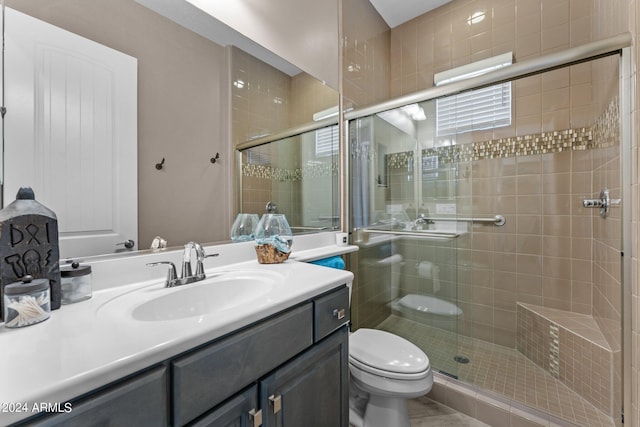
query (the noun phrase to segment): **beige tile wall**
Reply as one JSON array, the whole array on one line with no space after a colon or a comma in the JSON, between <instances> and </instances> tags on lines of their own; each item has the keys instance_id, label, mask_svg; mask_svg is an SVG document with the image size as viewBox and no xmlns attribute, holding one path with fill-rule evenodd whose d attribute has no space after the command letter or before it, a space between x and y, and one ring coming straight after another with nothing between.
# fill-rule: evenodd
<instances>
[{"instance_id":1,"label":"beige tile wall","mask_svg":"<svg viewBox=\"0 0 640 427\"><path fill-rule=\"evenodd\" d=\"M579 45L592 40L592 24L593 0L456 0L391 30L391 97L406 94L433 86L433 74L482 59L508 52L514 52L515 60L520 61ZM547 91L555 91L544 105L548 112L562 107L571 100L569 91L560 87L549 86ZM483 16L481 22L471 23L469 19L474 12ZM560 73L551 79L563 78ZM577 96L585 91L573 92Z\"/></svg>"},{"instance_id":2,"label":"beige tile wall","mask_svg":"<svg viewBox=\"0 0 640 427\"><path fill-rule=\"evenodd\" d=\"M374 8L369 1L355 0L343 0L343 44L343 105L344 109L360 108L381 102L390 98L390 32L389 28Z\"/></svg>"},{"instance_id":3,"label":"beige tile wall","mask_svg":"<svg viewBox=\"0 0 640 427\"><path fill-rule=\"evenodd\" d=\"M232 122L232 131L233 145L261 136L272 134L287 129L290 125L289 109L291 102L291 78L284 73L259 60L237 48L231 46Z\"/></svg>"},{"instance_id":4,"label":"beige tile wall","mask_svg":"<svg viewBox=\"0 0 640 427\"><path fill-rule=\"evenodd\" d=\"M320 81L303 72L293 76L288 75L235 47L231 47L232 109L232 132L234 145L257 137L278 133L313 121L313 114L338 105L338 93Z\"/></svg>"}]
</instances>

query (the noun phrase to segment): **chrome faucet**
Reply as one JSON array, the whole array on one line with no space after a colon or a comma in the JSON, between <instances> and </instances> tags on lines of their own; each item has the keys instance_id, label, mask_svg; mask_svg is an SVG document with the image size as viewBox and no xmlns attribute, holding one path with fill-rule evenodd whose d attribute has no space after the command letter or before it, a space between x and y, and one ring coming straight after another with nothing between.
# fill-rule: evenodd
<instances>
[{"instance_id":1,"label":"chrome faucet","mask_svg":"<svg viewBox=\"0 0 640 427\"><path fill-rule=\"evenodd\" d=\"M422 229L423 226L426 225L434 224L434 221L426 217L424 213L421 213L417 218L414 223L414 229Z\"/></svg>"},{"instance_id":2,"label":"chrome faucet","mask_svg":"<svg viewBox=\"0 0 640 427\"><path fill-rule=\"evenodd\" d=\"M171 262L167 261L148 263L147 266L154 266L164 264L169 264L169 269L165 285L169 287L179 286L203 280L207 277L206 276L203 263L205 258L218 256L218 253L207 255L201 245L198 243L191 241L184 246L182 269L180 277L178 279L175 265ZM191 255L192 251L195 251L197 264L196 265L196 274L192 273Z\"/></svg>"},{"instance_id":3,"label":"chrome faucet","mask_svg":"<svg viewBox=\"0 0 640 427\"><path fill-rule=\"evenodd\" d=\"M195 242L189 242L184 247L182 271L181 278L186 279L193 278L192 282L202 280L206 277L203 264L205 258L210 257L219 256L216 254L207 255L201 245ZM191 261L191 252L195 250L196 258L196 271L195 276L192 272Z\"/></svg>"}]
</instances>

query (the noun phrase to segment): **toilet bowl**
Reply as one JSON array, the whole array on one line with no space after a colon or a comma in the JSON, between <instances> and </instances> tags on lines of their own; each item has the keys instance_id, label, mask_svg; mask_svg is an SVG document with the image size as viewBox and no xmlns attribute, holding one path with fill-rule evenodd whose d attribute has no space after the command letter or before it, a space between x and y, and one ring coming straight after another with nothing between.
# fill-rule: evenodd
<instances>
[{"instance_id":1,"label":"toilet bowl","mask_svg":"<svg viewBox=\"0 0 640 427\"><path fill-rule=\"evenodd\" d=\"M350 423L357 427L409 427L407 399L413 398L427 394L433 385L433 375L427 355L415 345L401 337L384 331L362 328L351 334L349 338L350 402Z\"/></svg>"},{"instance_id":2,"label":"toilet bowl","mask_svg":"<svg viewBox=\"0 0 640 427\"><path fill-rule=\"evenodd\" d=\"M457 331L458 326L458 322L462 320L464 316L463 311L456 305L443 299L429 295L408 294L395 300L391 304L392 314L434 327L453 332Z\"/></svg>"}]
</instances>

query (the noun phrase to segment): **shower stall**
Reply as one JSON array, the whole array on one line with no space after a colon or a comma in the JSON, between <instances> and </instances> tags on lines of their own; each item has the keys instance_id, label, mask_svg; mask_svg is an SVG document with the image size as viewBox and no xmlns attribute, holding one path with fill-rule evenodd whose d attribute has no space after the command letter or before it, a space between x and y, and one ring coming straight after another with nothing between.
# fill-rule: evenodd
<instances>
[{"instance_id":1,"label":"shower stall","mask_svg":"<svg viewBox=\"0 0 640 427\"><path fill-rule=\"evenodd\" d=\"M580 425L619 425L623 402L623 192L625 152L631 153L621 131L621 100L629 90L621 77L621 49L629 44L626 35L442 85L380 105L346 113L349 217L352 242L361 248L351 261L355 279L352 306L353 328L375 328L390 331L413 342L428 354L432 367L444 378L458 380L476 389L500 394L503 398Z\"/></svg>"}]
</instances>

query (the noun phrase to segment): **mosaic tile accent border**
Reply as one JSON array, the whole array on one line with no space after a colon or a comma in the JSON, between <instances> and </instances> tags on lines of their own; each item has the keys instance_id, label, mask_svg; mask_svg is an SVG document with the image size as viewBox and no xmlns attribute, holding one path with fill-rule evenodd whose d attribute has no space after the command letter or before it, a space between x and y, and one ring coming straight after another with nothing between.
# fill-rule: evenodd
<instances>
[{"instance_id":1,"label":"mosaic tile accent border","mask_svg":"<svg viewBox=\"0 0 640 427\"><path fill-rule=\"evenodd\" d=\"M390 169L395 169L406 168L409 164L414 165L414 155L413 151L394 153L387 155L387 164Z\"/></svg>"},{"instance_id":2,"label":"mosaic tile accent border","mask_svg":"<svg viewBox=\"0 0 640 427\"><path fill-rule=\"evenodd\" d=\"M549 370L550 374L556 378L559 378L559 327L555 324L551 323L549 326L550 348L549 357Z\"/></svg>"},{"instance_id":3,"label":"mosaic tile accent border","mask_svg":"<svg viewBox=\"0 0 640 427\"><path fill-rule=\"evenodd\" d=\"M320 178L333 177L337 175L339 166L337 162L325 163L319 163L309 164L302 168L290 169L278 168L266 165L256 164L242 164L242 177L252 177L280 181L300 181L304 179L315 179Z\"/></svg>"},{"instance_id":4,"label":"mosaic tile accent border","mask_svg":"<svg viewBox=\"0 0 640 427\"><path fill-rule=\"evenodd\" d=\"M620 140L620 121L619 102L616 96L611 102L606 110L596 121L593 127L592 126L594 137L593 146L588 148L604 148L616 145L618 145Z\"/></svg>"},{"instance_id":5,"label":"mosaic tile accent border","mask_svg":"<svg viewBox=\"0 0 640 427\"><path fill-rule=\"evenodd\" d=\"M440 147L422 150L422 157L437 156L440 164L448 164L458 161L466 162L498 158L503 158L561 152L572 150L583 150L609 147L619 143L619 103L616 96L592 127L561 130L521 136L510 137L459 145ZM271 166L258 164L242 164L242 176L284 181L299 181L305 178L319 178L335 175L338 171L338 162L329 163L320 162L309 164L301 168L291 169L276 168ZM391 169L405 168L411 165L415 166L414 152L410 151L387 154L387 166ZM357 157L372 155L367 147L351 155Z\"/></svg>"},{"instance_id":6,"label":"mosaic tile accent border","mask_svg":"<svg viewBox=\"0 0 640 427\"><path fill-rule=\"evenodd\" d=\"M609 147L619 143L619 103L616 96L604 112L596 121L592 127L571 129L497 139L466 144L426 149L422 151L423 156L438 156L440 163L452 163L456 161L472 161L552 153L573 150L583 150Z\"/></svg>"}]
</instances>

